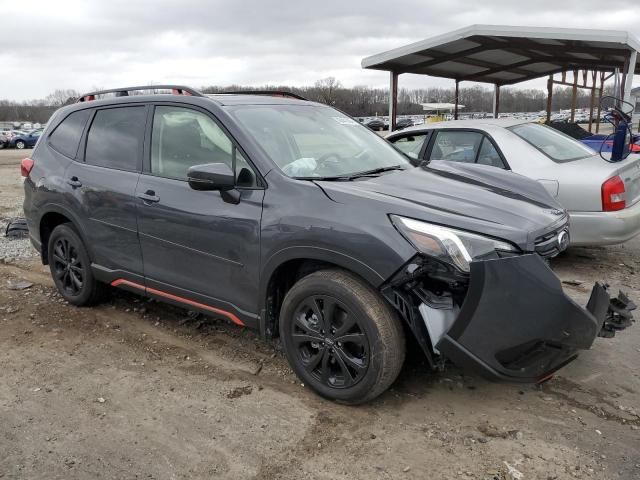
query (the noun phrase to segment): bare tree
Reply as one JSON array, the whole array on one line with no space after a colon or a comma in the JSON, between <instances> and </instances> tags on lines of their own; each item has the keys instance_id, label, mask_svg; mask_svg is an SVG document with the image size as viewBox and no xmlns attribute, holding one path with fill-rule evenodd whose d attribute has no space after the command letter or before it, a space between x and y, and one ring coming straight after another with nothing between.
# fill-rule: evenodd
<instances>
[{"instance_id":1,"label":"bare tree","mask_svg":"<svg viewBox=\"0 0 640 480\"><path fill-rule=\"evenodd\" d=\"M334 105L336 102L336 94L338 90L342 88L341 82L334 77L328 77L323 79L316 81L314 86L319 96L321 101L329 105Z\"/></svg>"},{"instance_id":2,"label":"bare tree","mask_svg":"<svg viewBox=\"0 0 640 480\"><path fill-rule=\"evenodd\" d=\"M57 89L52 93L45 97L44 101L45 105L57 107L65 105L74 101L79 97L80 93L73 89Z\"/></svg>"}]
</instances>

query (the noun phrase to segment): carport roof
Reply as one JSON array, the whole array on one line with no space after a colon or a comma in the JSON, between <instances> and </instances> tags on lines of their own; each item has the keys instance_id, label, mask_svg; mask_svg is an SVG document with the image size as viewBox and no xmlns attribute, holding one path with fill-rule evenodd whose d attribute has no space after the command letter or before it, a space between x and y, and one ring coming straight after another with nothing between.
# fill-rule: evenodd
<instances>
[{"instance_id":1,"label":"carport roof","mask_svg":"<svg viewBox=\"0 0 640 480\"><path fill-rule=\"evenodd\" d=\"M581 29L566 29L535 27L522 27L483 25L474 25L364 58L361 63L363 68L391 71L397 73L414 73L455 79L461 81L474 81L508 85L560 72L583 69L609 71L619 68L623 71L632 51L640 51L640 43L636 37L624 31ZM635 67L635 72L640 72L640 54Z\"/></svg>"}]
</instances>

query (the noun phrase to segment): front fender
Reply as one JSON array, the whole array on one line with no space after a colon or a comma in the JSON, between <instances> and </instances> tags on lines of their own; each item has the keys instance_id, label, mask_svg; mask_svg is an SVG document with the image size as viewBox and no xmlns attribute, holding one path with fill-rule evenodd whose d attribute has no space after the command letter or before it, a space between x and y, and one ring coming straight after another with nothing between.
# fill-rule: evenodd
<instances>
[{"instance_id":1,"label":"front fender","mask_svg":"<svg viewBox=\"0 0 640 480\"><path fill-rule=\"evenodd\" d=\"M259 289L260 294L259 303L259 309L261 321L261 334L265 334L266 303L270 281L278 268L287 262L297 260L312 260L326 262L348 270L360 276L374 288L378 288L385 280L378 272L363 262L344 253L323 247L313 246L290 246L282 249L270 256L263 266Z\"/></svg>"}]
</instances>

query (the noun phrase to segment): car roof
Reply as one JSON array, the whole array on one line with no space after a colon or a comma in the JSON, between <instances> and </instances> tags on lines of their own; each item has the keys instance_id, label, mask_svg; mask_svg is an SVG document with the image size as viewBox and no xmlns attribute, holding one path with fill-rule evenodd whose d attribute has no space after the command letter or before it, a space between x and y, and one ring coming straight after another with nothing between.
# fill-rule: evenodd
<instances>
[{"instance_id":1,"label":"car roof","mask_svg":"<svg viewBox=\"0 0 640 480\"><path fill-rule=\"evenodd\" d=\"M71 105L98 105L117 104L133 102L162 101L166 101L179 102L191 98L204 98L223 106L228 105L264 105L268 104L283 105L320 105L315 102L300 99L292 97L262 94L206 94L201 97L191 97L187 95L157 94L134 95L118 97L111 97L101 98L85 102L79 102Z\"/></svg>"},{"instance_id":2,"label":"car roof","mask_svg":"<svg viewBox=\"0 0 640 480\"><path fill-rule=\"evenodd\" d=\"M108 97L87 101L72 103L61 108L58 112L64 112L63 117L74 111L94 107L101 107L115 105L124 105L128 103L151 102L158 102L191 103L189 99L201 99L212 102L219 106L250 105L293 105L324 106L321 104L306 100L302 100L297 98L262 94L208 94L200 96L196 96L165 94L145 94L143 95L133 95L118 97Z\"/></svg>"},{"instance_id":3,"label":"car roof","mask_svg":"<svg viewBox=\"0 0 640 480\"><path fill-rule=\"evenodd\" d=\"M409 127L397 132L393 132L393 136L399 133L427 130L439 128L487 128L496 127L507 128L513 126L532 122L531 120L527 120L511 118L501 118L499 119L480 119L458 120L446 121L440 122L426 123Z\"/></svg>"},{"instance_id":4,"label":"car roof","mask_svg":"<svg viewBox=\"0 0 640 480\"><path fill-rule=\"evenodd\" d=\"M307 101L296 98L277 95L257 94L205 94L206 97L215 101L221 105L319 105L315 102Z\"/></svg>"}]
</instances>

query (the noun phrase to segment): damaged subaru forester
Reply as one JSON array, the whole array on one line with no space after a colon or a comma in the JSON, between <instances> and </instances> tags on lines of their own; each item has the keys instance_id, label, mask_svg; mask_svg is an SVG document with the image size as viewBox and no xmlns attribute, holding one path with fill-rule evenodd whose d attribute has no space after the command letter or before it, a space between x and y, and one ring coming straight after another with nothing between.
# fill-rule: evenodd
<instances>
[{"instance_id":1,"label":"damaged subaru forester","mask_svg":"<svg viewBox=\"0 0 640 480\"><path fill-rule=\"evenodd\" d=\"M55 113L30 158L21 161L25 190L24 208L31 238L64 298L74 305L89 305L101 300L110 285L258 329L265 338L278 338L298 378L322 396L348 404L364 403L381 394L394 382L404 362L406 335L413 335L433 369L442 369L448 361L496 380L539 383L576 357L579 350L590 348L597 336L608 336L631 324L634 304L622 293L611 300L605 283L596 283L585 309L566 296L547 261L569 245L568 215L537 182L512 173L480 165L445 163L417 166L383 139L338 110L287 93L261 92L206 95L183 86L154 86L115 89L87 94Z\"/></svg>"}]
</instances>

